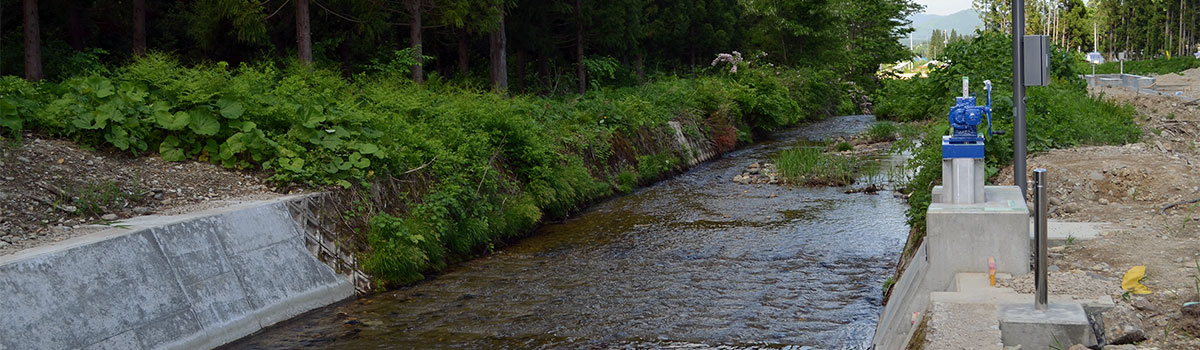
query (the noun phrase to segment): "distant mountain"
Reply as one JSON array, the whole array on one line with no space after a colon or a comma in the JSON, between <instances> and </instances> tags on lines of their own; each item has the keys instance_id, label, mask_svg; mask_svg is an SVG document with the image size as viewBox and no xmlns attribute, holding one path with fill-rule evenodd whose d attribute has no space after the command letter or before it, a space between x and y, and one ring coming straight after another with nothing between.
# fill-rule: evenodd
<instances>
[{"instance_id":1,"label":"distant mountain","mask_svg":"<svg viewBox=\"0 0 1200 350\"><path fill-rule=\"evenodd\" d=\"M912 26L914 30L913 34L913 43L919 43L928 41L934 29L946 30L947 31L953 30L961 34L973 34L976 28L981 27L982 23L976 11L972 9L968 9L944 16L923 13L911 15L909 19L913 22ZM907 43L907 37L900 41Z\"/></svg>"}]
</instances>

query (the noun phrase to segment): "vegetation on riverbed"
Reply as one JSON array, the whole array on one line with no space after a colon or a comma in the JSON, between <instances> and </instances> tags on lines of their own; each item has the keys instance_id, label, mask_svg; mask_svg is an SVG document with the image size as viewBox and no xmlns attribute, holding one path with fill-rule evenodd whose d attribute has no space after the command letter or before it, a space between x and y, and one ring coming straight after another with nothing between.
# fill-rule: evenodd
<instances>
[{"instance_id":1,"label":"vegetation on riverbed","mask_svg":"<svg viewBox=\"0 0 1200 350\"><path fill-rule=\"evenodd\" d=\"M853 156L826 153L822 148L808 147L800 147L781 151L774 161L782 177L792 184L813 185L846 186L853 183L858 175L861 167L867 166L867 162L857 157Z\"/></svg>"}]
</instances>

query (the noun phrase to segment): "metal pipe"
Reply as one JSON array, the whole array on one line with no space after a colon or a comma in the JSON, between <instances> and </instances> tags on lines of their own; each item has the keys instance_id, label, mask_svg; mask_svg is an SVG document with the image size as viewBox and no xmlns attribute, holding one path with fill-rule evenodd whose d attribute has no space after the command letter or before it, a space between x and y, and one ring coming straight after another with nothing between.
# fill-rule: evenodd
<instances>
[{"instance_id":1,"label":"metal pipe","mask_svg":"<svg viewBox=\"0 0 1200 350\"><path fill-rule=\"evenodd\" d=\"M1035 310L1047 310L1048 291L1047 268L1047 202L1046 191L1047 183L1045 177L1046 169L1039 168L1034 170L1035 192L1035 229L1036 233L1035 237L1036 247L1036 291Z\"/></svg>"},{"instance_id":2,"label":"metal pipe","mask_svg":"<svg viewBox=\"0 0 1200 350\"><path fill-rule=\"evenodd\" d=\"M1014 136L1013 142L1014 162L1014 185L1019 187L1023 199L1028 197L1026 174L1026 148L1027 144L1026 131L1025 85L1023 56L1024 52L1023 43L1025 21L1024 0L1015 0L1011 1L1012 15L1013 70Z\"/></svg>"}]
</instances>

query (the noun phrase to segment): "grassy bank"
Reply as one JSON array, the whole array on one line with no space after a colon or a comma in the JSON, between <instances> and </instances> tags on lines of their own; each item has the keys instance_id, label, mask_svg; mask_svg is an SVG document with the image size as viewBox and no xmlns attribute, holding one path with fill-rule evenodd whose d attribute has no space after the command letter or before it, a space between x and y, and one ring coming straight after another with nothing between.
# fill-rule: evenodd
<instances>
[{"instance_id":1,"label":"grassy bank","mask_svg":"<svg viewBox=\"0 0 1200 350\"><path fill-rule=\"evenodd\" d=\"M139 154L158 154L169 161L200 160L240 169L262 169L277 183L320 187L334 185L365 193L375 193L380 183L417 176L395 205L359 205L343 214L365 220L364 268L382 284L394 285L414 281L455 261L486 251L497 241L527 233L543 218L564 216L592 200L631 189L684 167L686 154L674 144L668 121L678 121L690 137L709 140L721 152L764 132L834 113L845 88L831 71L745 65L735 73L715 73L687 79L667 76L641 86L597 89L582 97L507 96L449 84L435 78L420 86L392 73L361 74L348 81L331 71L265 64L184 66L167 56L151 55L127 65L58 82L31 83L12 77L0 78L0 131L11 138L29 130L99 148L113 148Z\"/></svg>"},{"instance_id":2,"label":"grassy bank","mask_svg":"<svg viewBox=\"0 0 1200 350\"><path fill-rule=\"evenodd\" d=\"M905 249L906 256L921 242L925 232L925 212L931 200L931 189L941 181L941 136L949 133L947 116L955 96L961 95L961 80L964 75L970 78L971 90L979 94L980 103L984 102L983 80L993 81L993 129L1008 131L1005 135L990 136L986 145L986 166L989 179L1001 168L1011 165L1013 148L1012 134L1011 43L1009 37L987 32L975 40L951 44L941 60L950 63L947 67L933 70L928 78L886 80L875 96L877 117L901 121L934 120L925 130L921 143L913 143L913 157L906 166L915 175L904 189L912 194L909 198L908 222L914 231ZM1051 56L1052 84L1044 87L1027 88L1027 149L1032 153L1053 149L1087 145L1121 144L1138 141L1141 131L1133 120L1135 113L1131 107L1113 104L1087 94L1085 83L1078 77L1078 58L1056 47ZM981 133L986 133L986 121L980 125Z\"/></svg>"}]
</instances>

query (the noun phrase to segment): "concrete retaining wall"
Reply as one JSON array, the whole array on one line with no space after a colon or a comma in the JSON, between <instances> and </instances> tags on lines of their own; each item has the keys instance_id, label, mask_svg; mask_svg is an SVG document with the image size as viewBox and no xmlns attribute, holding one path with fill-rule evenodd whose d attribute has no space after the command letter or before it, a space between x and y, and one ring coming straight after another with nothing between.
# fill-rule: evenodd
<instances>
[{"instance_id":1,"label":"concrete retaining wall","mask_svg":"<svg viewBox=\"0 0 1200 350\"><path fill-rule=\"evenodd\" d=\"M182 216L166 217L144 217L122 223L123 226L56 245L36 248L0 259L0 349L206 349L216 347L293 316L353 296L354 286L315 258L305 247L304 236L284 203L295 198L281 198Z\"/></svg>"}]
</instances>

